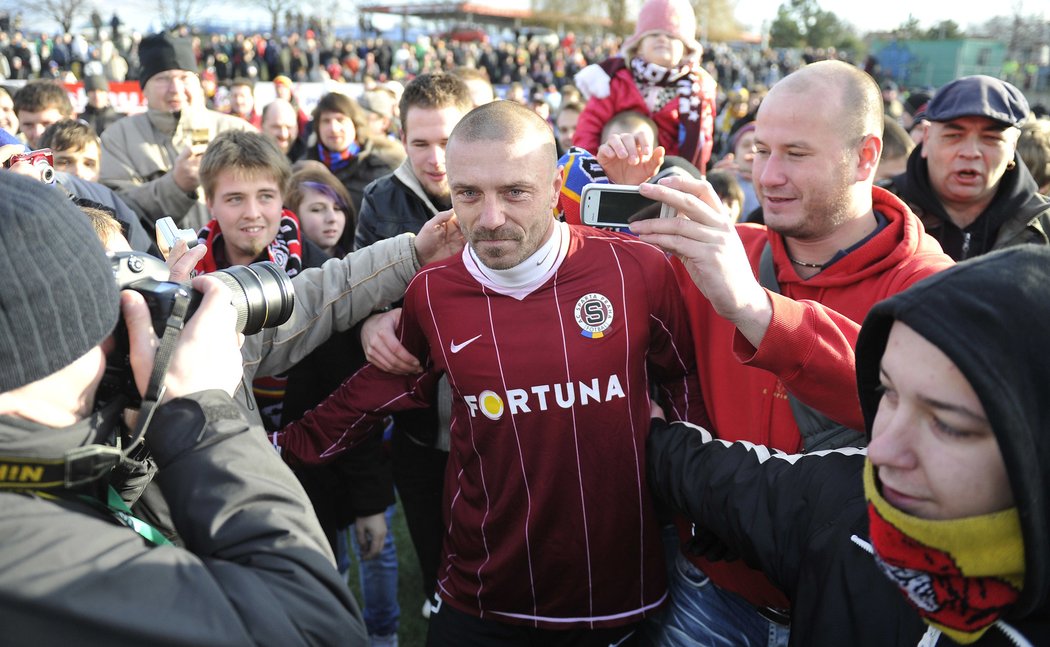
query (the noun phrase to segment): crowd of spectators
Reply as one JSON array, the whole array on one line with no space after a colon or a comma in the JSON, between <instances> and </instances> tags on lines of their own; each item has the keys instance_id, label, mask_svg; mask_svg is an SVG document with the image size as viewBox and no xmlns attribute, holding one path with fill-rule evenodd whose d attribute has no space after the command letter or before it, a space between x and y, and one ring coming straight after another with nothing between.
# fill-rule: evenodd
<instances>
[{"instance_id":1,"label":"crowd of spectators","mask_svg":"<svg viewBox=\"0 0 1050 647\"><path fill-rule=\"evenodd\" d=\"M223 85L240 78L265 82L284 75L297 83L330 81L360 83L366 80L407 80L417 75L468 67L483 70L494 86L521 83L530 94L537 88L554 92L571 83L573 76L587 65L617 54L622 40L614 35L586 36L567 31L556 47L544 40L525 36L485 42L463 42L423 36L410 43L381 37L345 38L311 27L280 35L268 33L194 33L183 27L178 35L192 37L204 80ZM104 76L111 82L137 79L139 33L119 29L120 20L114 16L115 29L102 29L95 33L32 33L14 28L8 20L8 29L0 32L0 78L20 80L46 78L72 82L91 76ZM767 87L803 63L803 54L765 49L757 46L737 47L719 43L707 44L703 65L725 87Z\"/></svg>"},{"instance_id":2,"label":"crowd of spectators","mask_svg":"<svg viewBox=\"0 0 1050 647\"><path fill-rule=\"evenodd\" d=\"M52 510L44 488L11 494L28 525L88 527L112 513L148 541L197 569L173 608L172 641L294 642L289 636L313 631L323 644L398 645L398 552L387 532L395 483L423 577L423 608L433 645L521 643L693 645L701 636L748 645L831 644L935 644L941 633L966 644L1036 630L1048 615L1045 554L1045 502L1015 486L1046 471L1010 453L1027 425L1005 420L983 395L944 405L1003 380L984 378L996 353L1025 365L1021 345L956 356L930 352L946 332L898 327L891 319L914 323L906 295L931 293L933 275L995 291L1008 302L999 262L1036 284L1050 238L1050 129L1018 88L990 76L966 76L933 90L905 89L834 50L795 52L699 41L690 0L647 0L629 37L561 35L556 43L528 36L485 42L342 37L314 22L284 35L168 32L142 36L93 15L94 33L29 36L0 15L0 152L12 171L0 174L8 246L48 247L29 214L76 211L14 175L57 183L77 206L117 219L102 242L108 251L165 255L172 281L263 263L295 288L292 318L239 341L201 330L226 307L209 280L193 283L205 299L168 374L182 403L166 404L151 381L138 434L154 424L135 473L101 472L115 484ZM55 616L54 636L83 632L84 644L147 633L145 618L108 601L108 567L57 545L22 563L10 534L3 554L12 581L0 594L34 611L12 622L15 639L35 633L38 619ZM26 435L22 418L76 431L102 373L55 374L62 363L0 378L0 448ZM895 535L963 559L957 580L1004 580L1005 598L962 618L905 607L903 569L924 575L926 552L892 546ZM87 268L69 290L87 298L53 305L80 313L65 334L98 364L117 313L107 265L94 242L75 255ZM677 218L629 219L619 233L585 228L586 185L619 184L678 213ZM938 444L899 449L928 431L970 471L924 498L889 487L895 476L943 465ZM981 561L953 539L975 514L1007 541L1006 559ZM952 425L888 421L895 398L970 415ZM189 506L191 472L221 483L227 466L254 462L267 479L195 490L214 497ZM141 299L124 299L133 374L148 368ZM724 451L758 476L731 489L695 462ZM922 364L966 379L936 396L900 358L921 351ZM4 357L49 356L32 327L10 326ZM363 615L329 566L346 571L348 537L361 561ZM764 487L766 473L803 479L809 469L843 502L810 499L811 485ZM110 82L139 85L145 110L125 117L110 105ZM157 249L147 233L171 223L198 244ZM135 538L120 563L143 590L146 548ZM78 587L98 592L91 621L67 610ZM848 577L806 570L847 547ZM960 330L989 337L980 317L967 322L962 289L954 288ZM982 280L948 268L987 254L988 286ZM35 394L61 392L62 379L79 394L75 410ZM809 541L808 514L833 531L834 543ZM3 303L4 313L51 305L49 296ZM107 524L95 544L129 544L122 528ZM822 623L827 589L848 623ZM229 597L229 608L192 593L209 582ZM190 368L220 349L214 380ZM559 551L535 551L534 537L567 537ZM782 539L796 524L808 541L783 553ZM823 522L825 515L872 519L869 527ZM58 584L37 578L36 568L57 560ZM32 156L51 154L54 182L43 176ZM184 623L212 605L216 627ZM270 454L270 444L300 478L305 494ZM972 481L992 494L960 506ZM261 425L270 441L229 439ZM568 313L555 327L533 325L549 312ZM75 310L93 299L111 306L103 314ZM76 106L70 84L83 84L85 106ZM736 504L785 496L784 506ZM766 465L778 452L811 455ZM530 352L560 342L563 356ZM607 297L614 263L621 292ZM879 614L850 615L873 600ZM257 491L274 509L244 499ZM198 463L180 473L184 453ZM298 539L282 546L281 528Z\"/></svg>"}]
</instances>

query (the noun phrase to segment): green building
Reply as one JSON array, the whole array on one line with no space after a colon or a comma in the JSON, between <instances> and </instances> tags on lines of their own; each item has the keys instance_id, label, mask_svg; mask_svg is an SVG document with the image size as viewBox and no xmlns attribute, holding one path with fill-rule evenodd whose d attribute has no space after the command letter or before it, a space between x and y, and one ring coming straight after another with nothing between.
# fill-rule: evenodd
<instances>
[{"instance_id":1,"label":"green building","mask_svg":"<svg viewBox=\"0 0 1050 647\"><path fill-rule=\"evenodd\" d=\"M877 38L871 41L870 52L877 59L884 77L890 77L905 87L939 87L956 78L969 75L982 74L997 77L1001 76L1006 55L1006 45L998 40L971 38L948 40L889 40Z\"/></svg>"}]
</instances>

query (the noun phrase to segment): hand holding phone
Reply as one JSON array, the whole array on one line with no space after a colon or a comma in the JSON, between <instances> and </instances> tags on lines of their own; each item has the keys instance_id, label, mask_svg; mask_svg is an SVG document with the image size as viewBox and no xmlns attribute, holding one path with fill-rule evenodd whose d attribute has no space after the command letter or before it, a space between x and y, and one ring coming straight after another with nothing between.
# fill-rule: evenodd
<instances>
[{"instance_id":1,"label":"hand holding phone","mask_svg":"<svg viewBox=\"0 0 1050 647\"><path fill-rule=\"evenodd\" d=\"M586 225L622 228L626 228L631 222L656 218L672 218L676 216L675 208L641 195L637 185L629 185L592 183L584 186L581 196L581 221Z\"/></svg>"}]
</instances>

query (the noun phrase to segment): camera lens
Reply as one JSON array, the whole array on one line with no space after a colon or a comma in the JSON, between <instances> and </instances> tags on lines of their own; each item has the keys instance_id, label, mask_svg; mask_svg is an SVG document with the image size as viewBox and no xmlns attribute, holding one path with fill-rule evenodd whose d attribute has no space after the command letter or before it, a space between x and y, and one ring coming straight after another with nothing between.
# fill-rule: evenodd
<instances>
[{"instance_id":1,"label":"camera lens","mask_svg":"<svg viewBox=\"0 0 1050 647\"><path fill-rule=\"evenodd\" d=\"M273 328L287 321L291 316L294 306L294 290L288 276L273 262L266 261L244 266L235 266L211 273L228 286L234 295L232 302L237 311L237 330L246 335L252 335L266 328Z\"/></svg>"},{"instance_id":2,"label":"camera lens","mask_svg":"<svg viewBox=\"0 0 1050 647\"><path fill-rule=\"evenodd\" d=\"M40 160L34 163L35 168L40 172L40 181L45 184L53 184L55 181L55 172L52 166L44 160Z\"/></svg>"}]
</instances>

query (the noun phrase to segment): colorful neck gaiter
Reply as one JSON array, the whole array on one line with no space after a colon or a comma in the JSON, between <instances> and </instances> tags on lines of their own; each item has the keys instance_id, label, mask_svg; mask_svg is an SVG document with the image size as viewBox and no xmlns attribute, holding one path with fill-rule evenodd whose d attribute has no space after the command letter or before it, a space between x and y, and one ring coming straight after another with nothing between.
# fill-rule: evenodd
<instances>
[{"instance_id":1,"label":"colorful neck gaiter","mask_svg":"<svg viewBox=\"0 0 1050 647\"><path fill-rule=\"evenodd\" d=\"M317 144L318 156L328 169L332 171L333 173L349 165L361 150L361 146L354 140L346 150L339 152L334 152L329 150L320 143Z\"/></svg>"},{"instance_id":2,"label":"colorful neck gaiter","mask_svg":"<svg viewBox=\"0 0 1050 647\"><path fill-rule=\"evenodd\" d=\"M913 517L895 508L884 499L875 483L875 472L870 460L865 460L864 486L868 507L870 534L877 562L881 569L901 590L926 623L938 629L960 644L974 643L1017 600L1024 580L1024 547L1019 515L1016 508L990 514L951 520L929 520Z\"/></svg>"}]
</instances>

